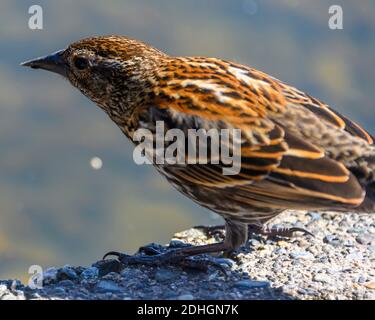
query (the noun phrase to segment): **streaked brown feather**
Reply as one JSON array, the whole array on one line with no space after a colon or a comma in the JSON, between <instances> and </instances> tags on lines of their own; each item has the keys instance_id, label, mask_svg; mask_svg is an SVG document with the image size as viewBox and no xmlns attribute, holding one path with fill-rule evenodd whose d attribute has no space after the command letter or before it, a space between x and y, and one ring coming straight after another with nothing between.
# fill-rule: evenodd
<instances>
[{"instance_id":1,"label":"streaked brown feather","mask_svg":"<svg viewBox=\"0 0 375 320\"><path fill-rule=\"evenodd\" d=\"M227 128L240 128L243 133L244 142L242 146L241 171L237 176L221 176L221 165L207 166L188 165L172 174L178 176L183 180L221 190L231 189L231 193L248 188L249 196L258 200L240 200L242 206L246 203L250 206L268 205L273 201L273 207L284 208L302 208L308 206L315 208L333 206L357 206L362 202L365 194L363 188L344 162L339 161L342 153L346 153L345 146L355 142L360 151L352 156L352 162L361 157L361 147L364 153L369 152L366 144L372 143L371 137L361 128L326 105L294 88L251 68L215 59L204 59L210 68L200 68L201 58L181 58L179 68L175 66L172 85L167 81L162 81L157 90L154 106L168 114L170 119L176 119L171 126L180 128L185 125L177 120L186 117L196 118L201 127L207 127L219 120ZM325 129L318 134L329 136L331 140L327 141L314 136L314 127L318 122ZM330 152L335 146L335 132L343 147L342 151ZM262 185L262 181L267 181L268 190L258 191L257 186ZM235 72L228 72L228 68L234 68ZM174 168L165 168L167 172ZM300 201L295 200L300 196Z\"/></svg>"}]
</instances>

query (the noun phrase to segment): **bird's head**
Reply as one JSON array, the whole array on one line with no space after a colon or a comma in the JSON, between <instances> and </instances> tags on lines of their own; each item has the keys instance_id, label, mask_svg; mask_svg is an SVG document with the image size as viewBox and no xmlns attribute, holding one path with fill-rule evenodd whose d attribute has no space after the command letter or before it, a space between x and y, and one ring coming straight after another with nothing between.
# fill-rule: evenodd
<instances>
[{"instance_id":1,"label":"bird's head","mask_svg":"<svg viewBox=\"0 0 375 320\"><path fill-rule=\"evenodd\" d=\"M95 102L109 114L122 114L130 111L144 100L149 93L155 78L155 71L159 62L166 55L154 48L139 41L133 40L123 36L103 36L84 39L73 43L64 49L43 57L24 62L21 65L37 69L42 69L57 73L66 78L85 95Z\"/></svg>"}]
</instances>

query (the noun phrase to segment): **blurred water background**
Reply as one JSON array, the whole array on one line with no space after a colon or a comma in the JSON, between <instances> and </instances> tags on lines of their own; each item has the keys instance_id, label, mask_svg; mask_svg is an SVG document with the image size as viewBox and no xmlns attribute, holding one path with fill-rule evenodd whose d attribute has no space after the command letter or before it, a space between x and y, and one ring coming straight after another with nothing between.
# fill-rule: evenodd
<instances>
[{"instance_id":1,"label":"blurred water background","mask_svg":"<svg viewBox=\"0 0 375 320\"><path fill-rule=\"evenodd\" d=\"M343 1L335 0L333 4L342 5L344 16L344 29L335 31L328 28L328 8L330 3L325 0L314 1L308 0L132 0L89 1L85 0L50 1L0 0L0 278L18 277L26 281L28 266L38 263L44 267L63 264L86 265L98 259L108 250L133 251L143 244L151 242L166 243L175 232L199 224L221 222L213 215L176 193L150 166L136 166L132 159L132 146L105 114L59 76L41 71L33 71L19 66L20 62L65 47L68 43L87 36L109 34L122 34L145 41L172 55L193 55L221 57L258 68L319 98L362 124L371 131L374 127L375 75L375 0ZM33 4L40 4L44 10L44 29L37 31L28 29L28 7ZM98 156L104 163L100 170L94 170L90 164L91 158Z\"/></svg>"}]
</instances>

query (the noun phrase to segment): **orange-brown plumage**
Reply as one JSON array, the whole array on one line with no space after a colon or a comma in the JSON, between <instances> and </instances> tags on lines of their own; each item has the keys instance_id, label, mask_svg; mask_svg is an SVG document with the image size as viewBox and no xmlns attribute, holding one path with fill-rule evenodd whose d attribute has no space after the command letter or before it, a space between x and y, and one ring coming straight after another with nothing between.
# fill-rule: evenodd
<instances>
[{"instance_id":1,"label":"orange-brown plumage","mask_svg":"<svg viewBox=\"0 0 375 320\"><path fill-rule=\"evenodd\" d=\"M241 170L237 175L222 175L223 164L163 165L155 164L156 168L181 192L196 202L222 215L227 223L227 238L225 244L231 248L236 248L246 240L246 225L252 223L263 223L286 209L329 209L335 211L355 210L359 212L370 212L374 210L374 193L375 149L372 136L357 124L327 106L318 100L264 73L249 67L220 59L201 57L171 57L143 43L120 36L111 36L86 39L74 43L58 55L65 66L64 73L70 82L101 107L130 139L139 127L154 130L156 121L164 121L167 129L178 128L184 131L191 129L232 128L241 129ZM47 68L37 60L25 64L37 68ZM77 66L77 56L81 59Z\"/></svg>"}]
</instances>

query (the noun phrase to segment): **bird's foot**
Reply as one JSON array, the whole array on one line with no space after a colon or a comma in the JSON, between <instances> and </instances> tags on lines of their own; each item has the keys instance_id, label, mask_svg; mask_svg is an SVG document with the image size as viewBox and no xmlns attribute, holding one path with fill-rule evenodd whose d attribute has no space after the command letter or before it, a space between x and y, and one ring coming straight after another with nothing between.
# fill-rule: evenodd
<instances>
[{"instance_id":1,"label":"bird's foot","mask_svg":"<svg viewBox=\"0 0 375 320\"><path fill-rule=\"evenodd\" d=\"M313 237L315 235L306 229L301 227L292 227L276 226L272 226L256 224L251 224L248 226L249 230L249 234L254 233L263 235L267 237L275 237L275 236L291 238L291 237L295 236L295 233L298 232L302 233L304 235L309 235Z\"/></svg>"},{"instance_id":2,"label":"bird's foot","mask_svg":"<svg viewBox=\"0 0 375 320\"><path fill-rule=\"evenodd\" d=\"M205 247L207 246L180 248L178 249L169 249L168 251L162 252L152 245L139 248L139 254L131 255L113 251L109 252L104 255L103 260L110 256L115 256L124 266L139 265L156 266L171 265L202 271L207 271L209 266L211 266L226 274L226 266L230 264L224 261L227 259L218 259L209 255L192 257L192 256L201 254L206 252L197 253L199 252L195 249L200 249L200 247Z\"/></svg>"}]
</instances>

